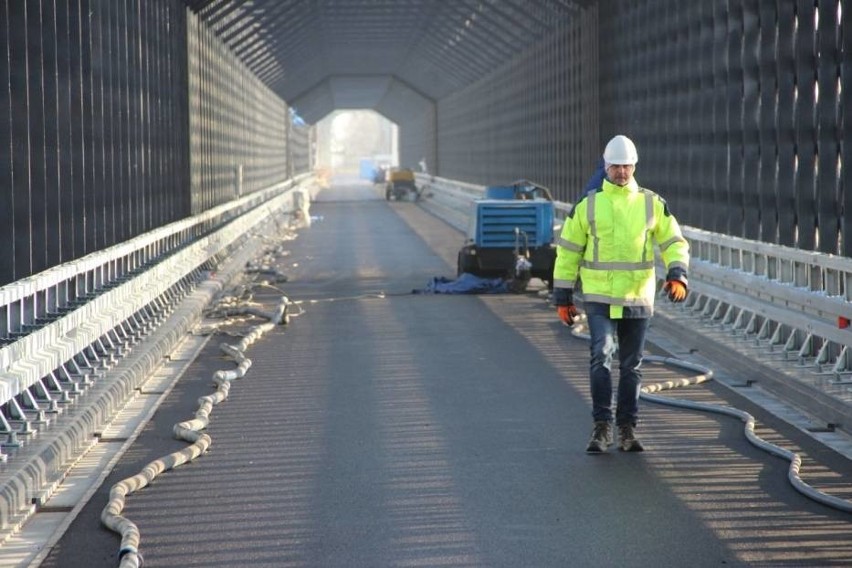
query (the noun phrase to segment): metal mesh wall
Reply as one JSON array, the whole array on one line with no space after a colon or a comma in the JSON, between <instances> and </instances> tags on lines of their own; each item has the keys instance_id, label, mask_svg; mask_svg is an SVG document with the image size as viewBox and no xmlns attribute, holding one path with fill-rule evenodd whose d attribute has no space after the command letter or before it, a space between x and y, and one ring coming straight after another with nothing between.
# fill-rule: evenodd
<instances>
[{"instance_id":1,"label":"metal mesh wall","mask_svg":"<svg viewBox=\"0 0 852 568\"><path fill-rule=\"evenodd\" d=\"M597 8L591 8L562 25L556 32L503 67L461 91L439 101L437 127L439 175L474 183L487 184L507 183L520 178L531 179L550 188L558 199L572 202L593 170L600 151L597 124Z\"/></svg>"},{"instance_id":2,"label":"metal mesh wall","mask_svg":"<svg viewBox=\"0 0 852 568\"><path fill-rule=\"evenodd\" d=\"M601 118L602 141L619 132L634 138L641 154L636 179L662 194L683 223L717 232L801 248L850 256L852 248L843 215L849 211L848 173L841 167L850 149L849 99L850 95L850 14L842 15L838 0L720 0L687 3L671 0L628 3L606 0L599 7L614 15L601 21Z\"/></svg>"},{"instance_id":3,"label":"metal mesh wall","mask_svg":"<svg viewBox=\"0 0 852 568\"><path fill-rule=\"evenodd\" d=\"M185 121L187 109L182 80L185 75L185 41L176 31L184 28L185 8L177 3L136 0L109 1L83 0L26 0L0 3L0 189L0 284L5 284L129 238L188 214L185 196L187 153Z\"/></svg>"},{"instance_id":4,"label":"metal mesh wall","mask_svg":"<svg viewBox=\"0 0 852 568\"><path fill-rule=\"evenodd\" d=\"M487 184L525 176L550 186L561 200L573 201L610 136L625 133L636 141L640 155L636 179L663 195L684 224L737 236L823 252L852 256L846 213L852 204L845 168L852 145L849 117L852 16L842 13L841 0L710 0L706 1L650 0L639 2L603 0L554 34L475 84L438 102L438 134L440 176Z\"/></svg>"},{"instance_id":5,"label":"metal mesh wall","mask_svg":"<svg viewBox=\"0 0 852 568\"><path fill-rule=\"evenodd\" d=\"M189 131L191 143L191 194L193 214L289 178L288 141L290 116L287 105L246 68L212 32L190 13L188 18L189 93L190 107Z\"/></svg>"},{"instance_id":6,"label":"metal mesh wall","mask_svg":"<svg viewBox=\"0 0 852 568\"><path fill-rule=\"evenodd\" d=\"M428 172L434 173L438 166L435 145L435 110L433 105L422 109L418 115L409 117L399 125L399 162L401 166L408 167L416 171L420 171L419 165L421 160L425 161Z\"/></svg>"},{"instance_id":7,"label":"metal mesh wall","mask_svg":"<svg viewBox=\"0 0 852 568\"><path fill-rule=\"evenodd\" d=\"M616 132L632 136L639 146L638 181L662 194L685 225L802 248L852 256L846 213L852 205L847 179L850 147L850 14L842 14L841 0L646 0L642 2L603 1L573 15L528 50L466 88L438 101L436 116L401 117L401 153L407 162L426 157L431 171L445 177L486 184L529 178L552 188L558 200L573 201L592 170L606 140ZM290 124L286 105L252 75L176 0L22 0L0 3L0 233L0 284L11 282L273 183L310 168L310 131Z\"/></svg>"},{"instance_id":8,"label":"metal mesh wall","mask_svg":"<svg viewBox=\"0 0 852 568\"><path fill-rule=\"evenodd\" d=\"M291 127L287 105L258 80L221 45L179 1L113 0L24 0L0 3L0 220L0 286L126 240L150 230L285 179L308 168L307 134ZM288 162L290 135L294 144L293 161Z\"/></svg>"},{"instance_id":9,"label":"metal mesh wall","mask_svg":"<svg viewBox=\"0 0 852 568\"><path fill-rule=\"evenodd\" d=\"M294 125L289 128L289 140L288 144L289 152L289 172L287 177L291 177L295 175L311 171L314 167L311 150L315 143L315 129L308 126Z\"/></svg>"}]
</instances>

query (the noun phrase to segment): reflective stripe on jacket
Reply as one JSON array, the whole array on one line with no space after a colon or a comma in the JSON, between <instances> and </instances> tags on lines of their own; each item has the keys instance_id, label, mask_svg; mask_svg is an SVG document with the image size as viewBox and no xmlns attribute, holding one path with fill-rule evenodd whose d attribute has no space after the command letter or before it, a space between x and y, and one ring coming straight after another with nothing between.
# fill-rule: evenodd
<instances>
[{"instance_id":1,"label":"reflective stripe on jacket","mask_svg":"<svg viewBox=\"0 0 852 568\"><path fill-rule=\"evenodd\" d=\"M575 205L565 222L560 237L557 241L557 255L553 279L554 287L573 290L578 279L582 282L583 299L587 302L596 302L625 307L632 306L646 308L648 315L652 313L655 289L654 244L658 245L667 271L678 266L687 272L689 259L688 243L683 237L678 223L668 210L665 201L652 191L640 187L634 180L622 188L605 179L601 188L588 194ZM611 310L612 317L620 319L622 309Z\"/></svg>"}]
</instances>

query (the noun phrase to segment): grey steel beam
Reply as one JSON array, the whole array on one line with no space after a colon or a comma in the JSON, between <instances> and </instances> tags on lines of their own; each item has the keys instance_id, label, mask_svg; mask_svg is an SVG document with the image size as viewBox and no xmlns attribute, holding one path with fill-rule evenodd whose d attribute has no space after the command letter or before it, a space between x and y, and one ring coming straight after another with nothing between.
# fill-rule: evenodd
<instances>
[{"instance_id":1,"label":"grey steel beam","mask_svg":"<svg viewBox=\"0 0 852 568\"><path fill-rule=\"evenodd\" d=\"M840 73L841 89L844 94L839 101L839 113L843 117L842 128L839 136L841 149L839 157L839 164L852 164L852 110L852 59L847 51L840 63ZM840 197L840 208L846 215L840 229L840 239L842 243L841 254L847 257L852 257L852 224L848 220L849 212L852 212L852 191L848 191L852 184L852 169L848 166L840 170L839 181L840 187L844 188ZM845 46L849 46L849 38L852 38L852 17L842 17L839 28L840 38L844 38Z\"/></svg>"},{"instance_id":2,"label":"grey steel beam","mask_svg":"<svg viewBox=\"0 0 852 568\"><path fill-rule=\"evenodd\" d=\"M315 21L316 16L310 12L303 12L299 16L289 23L290 29L295 28L295 32L291 34L282 33L274 34L269 33L261 39L260 34L252 39L251 45L244 45L245 39L232 43L231 48L242 58L247 58L246 63L250 66L250 55L253 50L258 48L257 43L264 43L270 50L280 54L288 54L293 47L312 42L306 42L305 39L311 37L309 27L306 22L311 21ZM291 58L282 56L282 61L286 62Z\"/></svg>"},{"instance_id":3,"label":"grey steel beam","mask_svg":"<svg viewBox=\"0 0 852 568\"><path fill-rule=\"evenodd\" d=\"M496 2L489 4L489 10L500 17L499 19L507 22L509 27L514 26L523 30L527 37L539 35L539 31L528 25L528 19L524 13L520 18L514 9L510 9L512 7Z\"/></svg>"},{"instance_id":4,"label":"grey steel beam","mask_svg":"<svg viewBox=\"0 0 852 568\"><path fill-rule=\"evenodd\" d=\"M6 159L0 159L0 185L10 189L0 193L0 240L8 244L0 250L0 275L5 275L9 278L15 276L15 231L14 227L15 217L15 197L12 156L13 130L11 86L11 69L10 42L11 34L10 7L8 2L0 3L0 147L8 150ZM8 315L4 309L0 316L0 326L4 326Z\"/></svg>"},{"instance_id":5,"label":"grey steel beam","mask_svg":"<svg viewBox=\"0 0 852 568\"><path fill-rule=\"evenodd\" d=\"M805 0L796 0L795 63L796 77L795 128L796 145L795 196L795 209L797 217L797 246L810 250L816 250L816 204L815 173L817 149L816 108L815 89L817 82L816 31L814 2Z\"/></svg>"},{"instance_id":6,"label":"grey steel beam","mask_svg":"<svg viewBox=\"0 0 852 568\"><path fill-rule=\"evenodd\" d=\"M463 23L467 21L468 11L462 9L463 5L459 3L453 3L453 9L461 18L462 26L461 33L467 34L470 39L472 44L475 44L476 50L468 50L468 57L476 57L482 61L484 65L494 64L493 62L502 60L518 53L517 45L513 50L507 41L501 37L486 33L482 26L475 25L467 26ZM497 48L497 53L494 52L494 48ZM487 54L487 58L482 56Z\"/></svg>"},{"instance_id":7,"label":"grey steel beam","mask_svg":"<svg viewBox=\"0 0 852 568\"><path fill-rule=\"evenodd\" d=\"M286 24L287 29L298 28L294 23L289 21L289 14L301 11L302 6L297 3L284 3L276 3L274 8L264 13L262 17L245 17L240 22L233 24L228 28L227 33L221 33L220 36L226 44L235 47L239 44L234 41L247 27L254 25L261 27L268 27L272 30L277 30ZM285 33L283 29L279 33L283 35ZM275 35L271 30L269 34L271 36Z\"/></svg>"},{"instance_id":8,"label":"grey steel beam","mask_svg":"<svg viewBox=\"0 0 852 568\"><path fill-rule=\"evenodd\" d=\"M817 148L816 178L815 183L817 248L821 252L839 255L842 245L838 232L844 221L844 213L840 207L842 188L838 183L838 166L841 140L839 134L839 127L845 118L839 113L841 97L850 95L843 92L840 84L841 74L840 64L842 47L840 42L838 14L839 6L838 0L820 0L819 5L819 25L816 35L816 87L820 92L816 102ZM852 43L852 38L844 38L847 49ZM846 51L845 55L848 59L851 54ZM852 117L846 117L848 122Z\"/></svg>"},{"instance_id":9,"label":"grey steel beam","mask_svg":"<svg viewBox=\"0 0 852 568\"><path fill-rule=\"evenodd\" d=\"M33 199L30 182L32 171L30 128L30 117L31 99L29 95L29 56L27 48L32 25L34 3L24 2L6 3L9 18L8 35L9 76L8 90L15 112L10 112L11 122L11 165L13 196L13 237L10 242L12 253L12 273L5 274L4 283L19 279L32 272L31 243L31 206Z\"/></svg>"},{"instance_id":10,"label":"grey steel beam","mask_svg":"<svg viewBox=\"0 0 852 568\"><path fill-rule=\"evenodd\" d=\"M778 146L777 111L776 99L779 93L778 79L775 74L777 64L775 51L778 34L777 22L778 14L776 4L762 1L759 8L760 36L758 48L759 60L758 80L760 85L759 126L760 167L758 174L758 184L760 201L759 206L761 217L759 240L770 242L777 242L779 229L779 216L777 195L778 177L777 172L779 150Z\"/></svg>"},{"instance_id":11,"label":"grey steel beam","mask_svg":"<svg viewBox=\"0 0 852 568\"><path fill-rule=\"evenodd\" d=\"M256 3L252 0L230 0L220 3L216 8L211 7L205 10L203 16L206 24L215 30L218 23L237 11L241 11L246 4L253 5Z\"/></svg>"}]
</instances>

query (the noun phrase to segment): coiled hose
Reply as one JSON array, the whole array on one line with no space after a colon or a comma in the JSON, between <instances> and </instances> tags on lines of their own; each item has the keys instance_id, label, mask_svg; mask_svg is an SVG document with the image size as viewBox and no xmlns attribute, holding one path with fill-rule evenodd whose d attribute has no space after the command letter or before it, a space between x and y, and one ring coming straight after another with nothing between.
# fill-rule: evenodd
<instances>
[{"instance_id":1,"label":"coiled hose","mask_svg":"<svg viewBox=\"0 0 852 568\"><path fill-rule=\"evenodd\" d=\"M178 423L172 428L175 438L191 442L188 447L150 462L136 475L118 482L111 488L109 501L101 513L101 523L121 536L121 543L118 554L119 568L139 568L144 560L139 551L140 533L136 524L121 515L127 496L145 487L160 474L190 461L205 453L211 443L210 435L202 432L207 426L212 408L227 398L232 381L244 377L252 363L244 354L248 347L275 326L289 322L288 309L290 303L287 297L283 297L276 309L270 313L252 307L228 310L229 315L246 314L268 319L267 323L256 325L237 345L221 344L220 349L237 364L236 369L215 371L213 378L216 388L216 393L199 398L199 406L194 419Z\"/></svg>"},{"instance_id":2,"label":"coiled hose","mask_svg":"<svg viewBox=\"0 0 852 568\"><path fill-rule=\"evenodd\" d=\"M745 424L744 433L748 441L758 448L775 456L789 461L788 479L795 489L808 498L835 509L852 514L852 502L820 491L804 482L799 475L802 462L800 457L797 453L784 449L761 438L754 432L755 419L750 413L736 408L658 396L653 393L701 383L712 379L713 371L703 366L674 358L649 355L644 357L644 361L661 363L700 373L694 377L642 386L640 390L640 399L659 404L688 409L714 413L738 418ZM590 336L582 331L586 326L572 326L572 335L589 340ZM584 323L585 317L582 313L576 323Z\"/></svg>"}]
</instances>

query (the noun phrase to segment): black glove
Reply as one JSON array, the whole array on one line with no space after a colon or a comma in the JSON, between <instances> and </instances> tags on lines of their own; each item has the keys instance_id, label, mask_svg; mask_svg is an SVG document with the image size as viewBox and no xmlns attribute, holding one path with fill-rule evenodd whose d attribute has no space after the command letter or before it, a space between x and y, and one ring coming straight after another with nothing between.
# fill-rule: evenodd
<instances>
[{"instance_id":1,"label":"black glove","mask_svg":"<svg viewBox=\"0 0 852 568\"><path fill-rule=\"evenodd\" d=\"M573 290L565 288L554 288L552 296L552 304L556 306L562 306L573 305Z\"/></svg>"}]
</instances>

